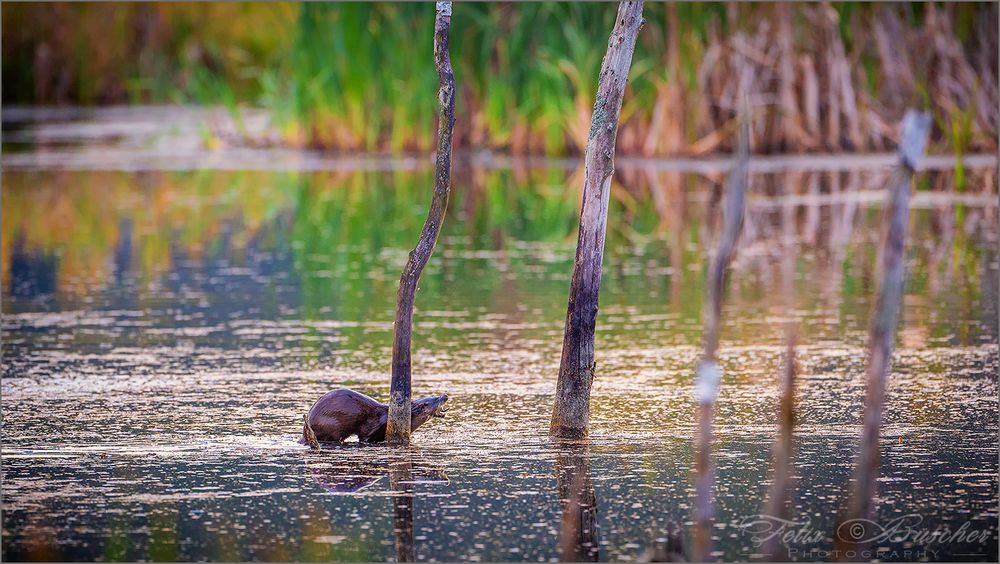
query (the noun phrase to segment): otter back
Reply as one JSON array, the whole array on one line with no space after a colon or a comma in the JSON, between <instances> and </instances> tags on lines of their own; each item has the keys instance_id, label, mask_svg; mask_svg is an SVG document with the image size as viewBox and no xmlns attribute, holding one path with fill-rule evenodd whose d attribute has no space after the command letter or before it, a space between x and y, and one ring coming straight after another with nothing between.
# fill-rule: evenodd
<instances>
[{"instance_id":1,"label":"otter back","mask_svg":"<svg viewBox=\"0 0 1000 564\"><path fill-rule=\"evenodd\" d=\"M369 397L349 389L338 389L325 394L312 407L307 416L307 422L319 442L341 442L353 435L357 435L360 442L384 442L388 410L388 406ZM304 428L304 436L309 431Z\"/></svg>"}]
</instances>

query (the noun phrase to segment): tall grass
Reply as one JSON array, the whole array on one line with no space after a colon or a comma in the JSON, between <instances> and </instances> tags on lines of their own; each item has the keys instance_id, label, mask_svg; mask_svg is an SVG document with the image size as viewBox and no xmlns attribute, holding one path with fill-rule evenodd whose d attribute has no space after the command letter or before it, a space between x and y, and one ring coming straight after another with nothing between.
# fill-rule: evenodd
<instances>
[{"instance_id":1,"label":"tall grass","mask_svg":"<svg viewBox=\"0 0 1000 564\"><path fill-rule=\"evenodd\" d=\"M885 4L849 2L799 5L695 3L648 4L622 113L618 150L646 155L695 154L731 150L734 100L746 92L754 103L753 146L760 151L889 150L895 143L895 124L906 106L917 104L935 112L935 149L967 152L995 149L998 120L996 3ZM273 112L279 143L347 151L426 151L431 148L436 90L432 56L433 5L429 4L365 3L304 3L160 4L14 4L3 7L3 103L47 103L176 102L264 106ZM457 3L454 13L453 58L459 90L457 145L535 154L565 154L583 151L604 41L616 6L602 3Z\"/></svg>"}]
</instances>

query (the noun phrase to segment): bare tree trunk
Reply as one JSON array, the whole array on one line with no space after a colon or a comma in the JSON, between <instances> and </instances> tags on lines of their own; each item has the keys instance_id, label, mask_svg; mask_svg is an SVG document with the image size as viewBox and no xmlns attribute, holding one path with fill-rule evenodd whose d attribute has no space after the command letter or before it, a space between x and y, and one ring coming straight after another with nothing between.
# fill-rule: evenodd
<instances>
[{"instance_id":1,"label":"bare tree trunk","mask_svg":"<svg viewBox=\"0 0 1000 564\"><path fill-rule=\"evenodd\" d=\"M704 323L703 356L697 367L695 385L698 404L698 430L696 440L695 521L693 559L700 561L708 561L712 549L711 537L713 516L712 490L714 482L714 470L711 459L712 431L715 401L722 373L717 363L721 309L726 270L731 260L743 223L748 169L750 125L749 109L744 102L740 123L736 162L729 179L724 210L724 231L708 274L707 299L703 312Z\"/></svg>"},{"instance_id":2,"label":"bare tree trunk","mask_svg":"<svg viewBox=\"0 0 1000 564\"><path fill-rule=\"evenodd\" d=\"M614 154L619 115L638 32L644 22L642 15L643 2L620 2L616 20L602 65L585 158L585 178L577 248L571 284L560 367L550 431L552 436L560 438L581 438L587 435L590 393L594 372L594 341L611 180L614 169Z\"/></svg>"},{"instance_id":3,"label":"bare tree trunk","mask_svg":"<svg viewBox=\"0 0 1000 564\"><path fill-rule=\"evenodd\" d=\"M455 119L455 86L449 51L449 34L451 15L451 1L436 3L434 54L439 83L439 121L434 186L431 206L416 247L410 254L402 273L397 295L393 347L392 370L386 440L389 445L409 445L411 430L411 351L412 317L415 294L420 276L432 253L444 219L449 197L453 130Z\"/></svg>"},{"instance_id":4,"label":"bare tree trunk","mask_svg":"<svg viewBox=\"0 0 1000 564\"><path fill-rule=\"evenodd\" d=\"M598 534L596 494L592 483L589 452L586 444L566 444L556 454L555 467L558 492L563 510L561 522L560 547L560 560L570 562L595 562L599 560L600 548Z\"/></svg>"},{"instance_id":5,"label":"bare tree trunk","mask_svg":"<svg viewBox=\"0 0 1000 564\"><path fill-rule=\"evenodd\" d=\"M905 238L909 214L909 199L912 180L917 165L923 156L931 123L930 114L908 111L904 117L899 148L900 163L890 180L888 188L888 204L884 217L888 225L880 251L879 264L881 275L870 333L866 396L861 443L854 474L854 488L845 519L836 529L834 558L845 559L850 552L861 558L874 535L872 519L875 515L873 500L877 492L877 479L879 471L879 433L884 405L886 385L893 347L898 313L903 291Z\"/></svg>"}]
</instances>

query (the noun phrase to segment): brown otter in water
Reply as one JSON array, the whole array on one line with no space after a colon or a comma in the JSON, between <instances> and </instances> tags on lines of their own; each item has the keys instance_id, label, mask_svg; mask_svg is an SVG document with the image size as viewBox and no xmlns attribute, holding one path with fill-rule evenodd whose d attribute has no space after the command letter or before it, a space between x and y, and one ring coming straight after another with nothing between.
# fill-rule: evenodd
<instances>
[{"instance_id":1,"label":"brown otter in water","mask_svg":"<svg viewBox=\"0 0 1000 564\"><path fill-rule=\"evenodd\" d=\"M312 406L305 420L302 442L313 445L310 434L314 435L315 440L323 442L341 442L353 435L357 435L361 442L371 443L384 441L385 437L388 411L388 406L369 397L349 389L339 389L325 394ZM432 417L444 417L444 405L448 399L447 395L428 397L413 401L411 405L411 433Z\"/></svg>"}]
</instances>

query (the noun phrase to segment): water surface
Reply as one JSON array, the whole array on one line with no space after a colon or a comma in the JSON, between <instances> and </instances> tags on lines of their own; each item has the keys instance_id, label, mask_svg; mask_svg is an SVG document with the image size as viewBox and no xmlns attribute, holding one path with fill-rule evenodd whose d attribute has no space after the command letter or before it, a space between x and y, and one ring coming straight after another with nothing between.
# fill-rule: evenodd
<instances>
[{"instance_id":1,"label":"water surface","mask_svg":"<svg viewBox=\"0 0 1000 564\"><path fill-rule=\"evenodd\" d=\"M546 436L562 336L581 178L573 167L480 168L458 164L447 224L418 291L414 346L414 395L450 394L448 415L420 428L409 451L354 445L314 454L298 444L302 416L322 393L344 385L385 401L387 395L393 309L398 274L423 219L431 171L192 171L6 170L3 175L3 557L12 560L555 560L561 557L634 560L672 535L685 546L691 535L694 406L691 376L699 352L706 259L717 237L720 175L629 168L615 176L599 318L591 436L588 445L554 446ZM717 415L717 557L751 559L759 550L744 524L758 513L767 493L785 319L797 322L799 375L791 517L823 538L788 546L795 560L828 559L837 513L846 501L863 404L865 356L885 170L762 173L753 175L747 223L727 290L721 352L724 375ZM986 531L987 542L910 543L888 539L878 544L883 560L995 560L997 556L997 186L989 171L966 171L967 183L956 196L953 172L927 174L914 201L907 255L907 281L883 431L879 522L916 514L922 527ZM782 259L791 252L793 279L783 280ZM559 500L583 491L584 507Z\"/></svg>"}]
</instances>

